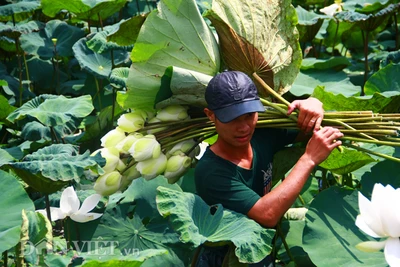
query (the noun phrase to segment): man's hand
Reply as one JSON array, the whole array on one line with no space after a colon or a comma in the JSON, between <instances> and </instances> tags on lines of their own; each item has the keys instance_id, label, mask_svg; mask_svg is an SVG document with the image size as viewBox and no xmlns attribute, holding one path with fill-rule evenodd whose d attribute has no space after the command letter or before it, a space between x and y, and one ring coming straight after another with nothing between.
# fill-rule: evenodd
<instances>
[{"instance_id":1,"label":"man's hand","mask_svg":"<svg viewBox=\"0 0 400 267\"><path fill-rule=\"evenodd\" d=\"M312 161L315 166L319 164L327 158L333 149L337 147L343 143L337 139L343 137L343 133L341 133L338 129L331 127L324 127L318 131L314 132L313 136L310 139L306 147L306 150L303 156L307 157Z\"/></svg>"},{"instance_id":2,"label":"man's hand","mask_svg":"<svg viewBox=\"0 0 400 267\"><path fill-rule=\"evenodd\" d=\"M312 130L317 131L320 129L321 123L323 119L324 113L322 102L315 98L311 97L304 100L296 100L291 103L288 108L288 116L297 108L299 112L298 119L298 126L303 132L308 133L312 131Z\"/></svg>"}]
</instances>

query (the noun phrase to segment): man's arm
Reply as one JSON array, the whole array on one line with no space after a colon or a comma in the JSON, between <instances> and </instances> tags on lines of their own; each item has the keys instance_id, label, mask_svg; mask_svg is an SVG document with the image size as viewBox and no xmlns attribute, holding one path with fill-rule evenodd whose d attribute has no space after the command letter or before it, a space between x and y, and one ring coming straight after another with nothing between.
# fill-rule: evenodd
<instances>
[{"instance_id":1,"label":"man's arm","mask_svg":"<svg viewBox=\"0 0 400 267\"><path fill-rule=\"evenodd\" d=\"M307 132L314 128L314 132L307 144L306 151L300 158L290 173L281 184L257 201L247 214L251 218L266 227L274 227L287 210L289 209L299 195L313 168L326 159L333 149L341 145L341 141L335 141L344 135L336 128L326 127L320 130L320 125L323 118L323 114L322 103L318 100L314 98L310 98L306 100L295 101L289 106L288 115L295 109L299 109L299 128Z\"/></svg>"}]
</instances>

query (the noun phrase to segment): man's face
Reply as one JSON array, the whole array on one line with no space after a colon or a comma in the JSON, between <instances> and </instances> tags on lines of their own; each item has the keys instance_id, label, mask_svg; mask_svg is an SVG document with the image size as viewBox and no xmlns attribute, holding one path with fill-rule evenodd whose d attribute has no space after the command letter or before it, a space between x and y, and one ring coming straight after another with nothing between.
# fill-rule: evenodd
<instances>
[{"instance_id":1,"label":"man's face","mask_svg":"<svg viewBox=\"0 0 400 267\"><path fill-rule=\"evenodd\" d=\"M218 134L218 138L232 146L239 147L247 145L250 141L254 132L257 123L258 117L258 113L256 112L248 113L238 117L235 119L227 123L223 123L218 120L212 111L211 111L208 116L215 124L215 127Z\"/></svg>"}]
</instances>

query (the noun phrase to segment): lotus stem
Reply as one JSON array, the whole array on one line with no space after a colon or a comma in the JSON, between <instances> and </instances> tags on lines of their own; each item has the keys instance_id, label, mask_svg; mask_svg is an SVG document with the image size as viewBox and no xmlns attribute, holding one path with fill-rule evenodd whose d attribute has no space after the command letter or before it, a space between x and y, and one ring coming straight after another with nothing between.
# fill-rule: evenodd
<instances>
[{"instance_id":1,"label":"lotus stem","mask_svg":"<svg viewBox=\"0 0 400 267\"><path fill-rule=\"evenodd\" d=\"M51 223L52 220L51 219L50 204L49 198L48 194L45 194L45 199L46 211L47 217Z\"/></svg>"},{"instance_id":2,"label":"lotus stem","mask_svg":"<svg viewBox=\"0 0 400 267\"><path fill-rule=\"evenodd\" d=\"M345 143L343 145L360 151L365 152L369 154L371 154L383 158L397 162L400 162L400 159L395 157L394 157L384 154L373 151L360 147L351 144Z\"/></svg>"}]
</instances>

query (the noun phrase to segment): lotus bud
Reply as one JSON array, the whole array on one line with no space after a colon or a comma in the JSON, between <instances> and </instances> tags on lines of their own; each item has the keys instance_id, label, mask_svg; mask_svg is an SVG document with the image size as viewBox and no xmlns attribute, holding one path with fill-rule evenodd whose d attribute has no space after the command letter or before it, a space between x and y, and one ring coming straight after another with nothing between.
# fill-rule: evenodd
<instances>
[{"instance_id":1,"label":"lotus bud","mask_svg":"<svg viewBox=\"0 0 400 267\"><path fill-rule=\"evenodd\" d=\"M167 166L165 171L164 172L164 177L168 179L168 183L172 184L179 180L180 178L187 170L190 167L192 159L189 157L183 154L179 154L170 157L167 162Z\"/></svg>"},{"instance_id":2,"label":"lotus bud","mask_svg":"<svg viewBox=\"0 0 400 267\"><path fill-rule=\"evenodd\" d=\"M116 145L116 147L120 152L121 153L125 154L129 154L129 150L133 144L134 142L143 137L143 135L135 132L136 133L132 133L125 137L121 142Z\"/></svg>"},{"instance_id":3,"label":"lotus bud","mask_svg":"<svg viewBox=\"0 0 400 267\"><path fill-rule=\"evenodd\" d=\"M145 112L147 116L147 120L150 120L154 118L156 114L155 115L155 110L146 110L143 112Z\"/></svg>"},{"instance_id":4,"label":"lotus bud","mask_svg":"<svg viewBox=\"0 0 400 267\"><path fill-rule=\"evenodd\" d=\"M189 116L187 112L187 107L186 107L179 105L170 105L160 110L156 116L159 120L164 121L176 121L183 120L189 118Z\"/></svg>"},{"instance_id":5,"label":"lotus bud","mask_svg":"<svg viewBox=\"0 0 400 267\"><path fill-rule=\"evenodd\" d=\"M51 41L52 41L54 46L56 46L57 42L57 38L52 38Z\"/></svg>"},{"instance_id":6,"label":"lotus bud","mask_svg":"<svg viewBox=\"0 0 400 267\"><path fill-rule=\"evenodd\" d=\"M99 149L95 151L91 154L93 156L100 152L102 157L106 160L106 162L105 166L102 167L103 169L106 173L114 171L120 163L119 151L116 148L112 147L108 147L110 148L105 148Z\"/></svg>"},{"instance_id":7,"label":"lotus bud","mask_svg":"<svg viewBox=\"0 0 400 267\"><path fill-rule=\"evenodd\" d=\"M147 130L147 134L153 134L166 129L169 127L160 127L162 126L155 128ZM156 117L153 118L148 121L148 125L152 125L150 124L161 122L161 120Z\"/></svg>"},{"instance_id":8,"label":"lotus bud","mask_svg":"<svg viewBox=\"0 0 400 267\"><path fill-rule=\"evenodd\" d=\"M118 191L120 187L122 175L117 171L112 171L101 176L97 179L94 185L94 190L99 194L103 196L108 196Z\"/></svg>"},{"instance_id":9,"label":"lotus bud","mask_svg":"<svg viewBox=\"0 0 400 267\"><path fill-rule=\"evenodd\" d=\"M188 139L190 140L185 140L180 142L176 144L167 152L167 156L168 158L171 156L182 154L182 153L185 154L196 145L197 148L196 143L193 139ZM192 150L188 156L190 157L194 157L199 151L199 147L197 150L195 149Z\"/></svg>"},{"instance_id":10,"label":"lotus bud","mask_svg":"<svg viewBox=\"0 0 400 267\"><path fill-rule=\"evenodd\" d=\"M136 161L142 161L153 158L157 158L160 156L161 152L161 146L156 139L154 135L147 135L135 141L129 150L129 152Z\"/></svg>"},{"instance_id":11,"label":"lotus bud","mask_svg":"<svg viewBox=\"0 0 400 267\"><path fill-rule=\"evenodd\" d=\"M132 182L134 180L140 177L141 177L141 175L140 173L136 168L137 163L128 169L122 174L122 178L120 188L121 192L122 191L126 190Z\"/></svg>"},{"instance_id":12,"label":"lotus bud","mask_svg":"<svg viewBox=\"0 0 400 267\"><path fill-rule=\"evenodd\" d=\"M125 132L118 127L116 127L116 128L110 131L105 135L101 138L101 146L104 147L108 148L109 147L114 147L126 137Z\"/></svg>"},{"instance_id":13,"label":"lotus bud","mask_svg":"<svg viewBox=\"0 0 400 267\"><path fill-rule=\"evenodd\" d=\"M138 110L137 111L121 115L117 122L119 128L128 133L132 133L144 127L145 120L147 116L145 112Z\"/></svg>"},{"instance_id":14,"label":"lotus bud","mask_svg":"<svg viewBox=\"0 0 400 267\"><path fill-rule=\"evenodd\" d=\"M159 158L154 158L139 162L138 161L136 168L141 174L144 179L149 180L153 179L164 172L166 168L167 164L167 158L164 154L160 154Z\"/></svg>"},{"instance_id":15,"label":"lotus bud","mask_svg":"<svg viewBox=\"0 0 400 267\"><path fill-rule=\"evenodd\" d=\"M323 8L319 10L322 13L326 14L328 16L333 17L334 15L337 11L341 11L341 5L335 3L331 5Z\"/></svg>"}]
</instances>

